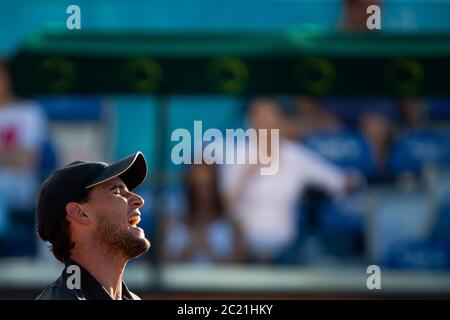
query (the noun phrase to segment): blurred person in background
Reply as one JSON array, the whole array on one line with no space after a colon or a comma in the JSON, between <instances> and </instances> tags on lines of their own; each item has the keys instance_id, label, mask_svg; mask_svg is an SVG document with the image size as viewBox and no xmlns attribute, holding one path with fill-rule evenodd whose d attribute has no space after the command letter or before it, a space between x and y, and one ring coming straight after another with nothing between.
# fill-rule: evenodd
<instances>
[{"instance_id":1,"label":"blurred person in background","mask_svg":"<svg viewBox=\"0 0 450 320\"><path fill-rule=\"evenodd\" d=\"M386 164L392 141L399 114L398 106L394 100L388 98L372 96L355 96L351 97L328 97L324 104L329 113L336 115L347 127L356 129L363 137L369 146L374 165L374 173L371 177L372 182L376 182L385 178Z\"/></svg>"},{"instance_id":2,"label":"blurred person in background","mask_svg":"<svg viewBox=\"0 0 450 320\"><path fill-rule=\"evenodd\" d=\"M404 98L399 100L399 108L401 120L401 126L406 129L420 128L425 125L428 119L427 118L425 105L422 99L409 97Z\"/></svg>"},{"instance_id":3,"label":"blurred person in background","mask_svg":"<svg viewBox=\"0 0 450 320\"><path fill-rule=\"evenodd\" d=\"M302 139L316 133L325 132L336 132L341 131L344 127L342 123L337 116L327 110L318 98L310 96L301 96L296 99L296 106L298 115L295 119L295 126L297 129L297 135L294 139Z\"/></svg>"},{"instance_id":4,"label":"blurred person in background","mask_svg":"<svg viewBox=\"0 0 450 320\"><path fill-rule=\"evenodd\" d=\"M11 210L33 209L39 183L38 178L37 165L39 160L41 147L46 138L47 132L47 120L39 105L32 101L22 100L15 96L12 90L12 83L6 62L0 60L0 236L5 235L9 228L13 226L10 217Z\"/></svg>"},{"instance_id":5,"label":"blurred person in background","mask_svg":"<svg viewBox=\"0 0 450 320\"><path fill-rule=\"evenodd\" d=\"M233 218L227 215L224 209L222 197L218 189L217 168L213 165L203 164L190 165L185 174L185 184L187 200L187 209L183 221L173 221L165 225L163 252L163 260L167 262L182 262L210 264L215 263L237 263L242 261L243 242L240 230Z\"/></svg>"},{"instance_id":6,"label":"blurred person in background","mask_svg":"<svg viewBox=\"0 0 450 320\"><path fill-rule=\"evenodd\" d=\"M359 177L348 175L320 156L298 143L291 141L285 137L286 121L278 101L272 98L257 98L250 103L248 110L248 119L251 128L260 129L280 129L279 154L279 170L277 174L264 176L259 174L259 164L233 165L224 165L222 172L222 186L227 200L226 204L232 214L239 223L243 231L247 250L246 257L249 262L262 263L272 263L294 244L299 234L296 212L298 202L307 187L312 186L320 189L332 195L338 195L358 185ZM246 152L244 144L237 146L237 152ZM272 160L276 157L269 146L269 153ZM270 133L266 139L271 140Z\"/></svg>"},{"instance_id":7,"label":"blurred person in background","mask_svg":"<svg viewBox=\"0 0 450 320\"><path fill-rule=\"evenodd\" d=\"M394 126L391 119L384 113L374 109L375 110L369 110L361 114L358 120L358 126L360 131L365 137L371 147L374 160L378 172L382 174L385 169L387 159L391 143L392 142Z\"/></svg>"},{"instance_id":8,"label":"blurred person in background","mask_svg":"<svg viewBox=\"0 0 450 320\"><path fill-rule=\"evenodd\" d=\"M371 5L376 5L381 7L383 1L379 0L343 0L343 13L342 20L338 23L340 23L339 27L344 30L351 31L368 31L367 25L367 21L368 15L366 9Z\"/></svg>"}]
</instances>

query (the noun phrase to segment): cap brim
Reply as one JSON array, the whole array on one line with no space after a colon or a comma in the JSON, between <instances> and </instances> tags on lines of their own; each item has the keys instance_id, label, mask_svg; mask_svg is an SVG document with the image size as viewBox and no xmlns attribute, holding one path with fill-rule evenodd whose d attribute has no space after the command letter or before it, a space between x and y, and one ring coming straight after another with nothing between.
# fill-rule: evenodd
<instances>
[{"instance_id":1,"label":"cap brim","mask_svg":"<svg viewBox=\"0 0 450 320\"><path fill-rule=\"evenodd\" d=\"M140 152L136 152L136 153L106 167L103 172L90 183L86 188L90 188L105 182L112 179L116 177L120 177L124 182L129 190L132 190L138 186L143 182L146 177L147 173L147 166L146 161L144 155Z\"/></svg>"}]
</instances>

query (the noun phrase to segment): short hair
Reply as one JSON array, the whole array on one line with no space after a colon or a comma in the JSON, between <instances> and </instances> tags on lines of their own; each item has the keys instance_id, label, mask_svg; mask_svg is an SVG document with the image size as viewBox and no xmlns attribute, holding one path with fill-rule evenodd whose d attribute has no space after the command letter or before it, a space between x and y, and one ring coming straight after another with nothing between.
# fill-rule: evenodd
<instances>
[{"instance_id":1,"label":"short hair","mask_svg":"<svg viewBox=\"0 0 450 320\"><path fill-rule=\"evenodd\" d=\"M52 252L56 259L64 263L64 261L70 258L70 251L75 247L75 243L71 240L70 223L66 217L66 213L64 211L64 219L50 227L49 233L54 235L51 239L47 239L38 227L38 232L41 238L45 241L49 241L51 245L50 248ZM90 199L92 187L91 189L86 189L78 201L80 203L87 203Z\"/></svg>"}]
</instances>

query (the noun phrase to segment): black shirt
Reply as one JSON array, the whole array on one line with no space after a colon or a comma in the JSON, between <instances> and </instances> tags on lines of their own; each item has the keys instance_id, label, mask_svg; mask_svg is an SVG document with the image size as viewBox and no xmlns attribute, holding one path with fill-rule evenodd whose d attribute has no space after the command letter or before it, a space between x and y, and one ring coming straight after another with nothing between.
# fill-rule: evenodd
<instances>
[{"instance_id":1,"label":"black shirt","mask_svg":"<svg viewBox=\"0 0 450 320\"><path fill-rule=\"evenodd\" d=\"M67 260L65 263L65 267L61 275L58 279L43 290L36 298L36 300L113 300L110 294L106 290L88 271L72 260ZM80 273L80 288L70 289L67 283L72 283L69 278L74 274L72 270L66 270L71 265L79 267ZM122 282L122 300L141 300L138 296L131 292L130 292L124 282Z\"/></svg>"}]
</instances>

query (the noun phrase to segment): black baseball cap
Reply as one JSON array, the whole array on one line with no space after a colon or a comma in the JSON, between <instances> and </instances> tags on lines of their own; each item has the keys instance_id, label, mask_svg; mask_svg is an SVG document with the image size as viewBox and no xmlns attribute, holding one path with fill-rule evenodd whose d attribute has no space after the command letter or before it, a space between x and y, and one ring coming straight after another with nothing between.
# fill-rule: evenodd
<instances>
[{"instance_id":1,"label":"black baseball cap","mask_svg":"<svg viewBox=\"0 0 450 320\"><path fill-rule=\"evenodd\" d=\"M103 162L75 161L51 173L49 177L45 180L41 187L38 198L36 211L37 229L39 234L44 241L52 242L56 240L59 225L63 222L66 216L66 204L73 201L78 203L85 194L87 190L116 177L120 177L130 191L140 185L144 180L147 174L147 164L143 153L139 151L110 165Z\"/></svg>"}]
</instances>

